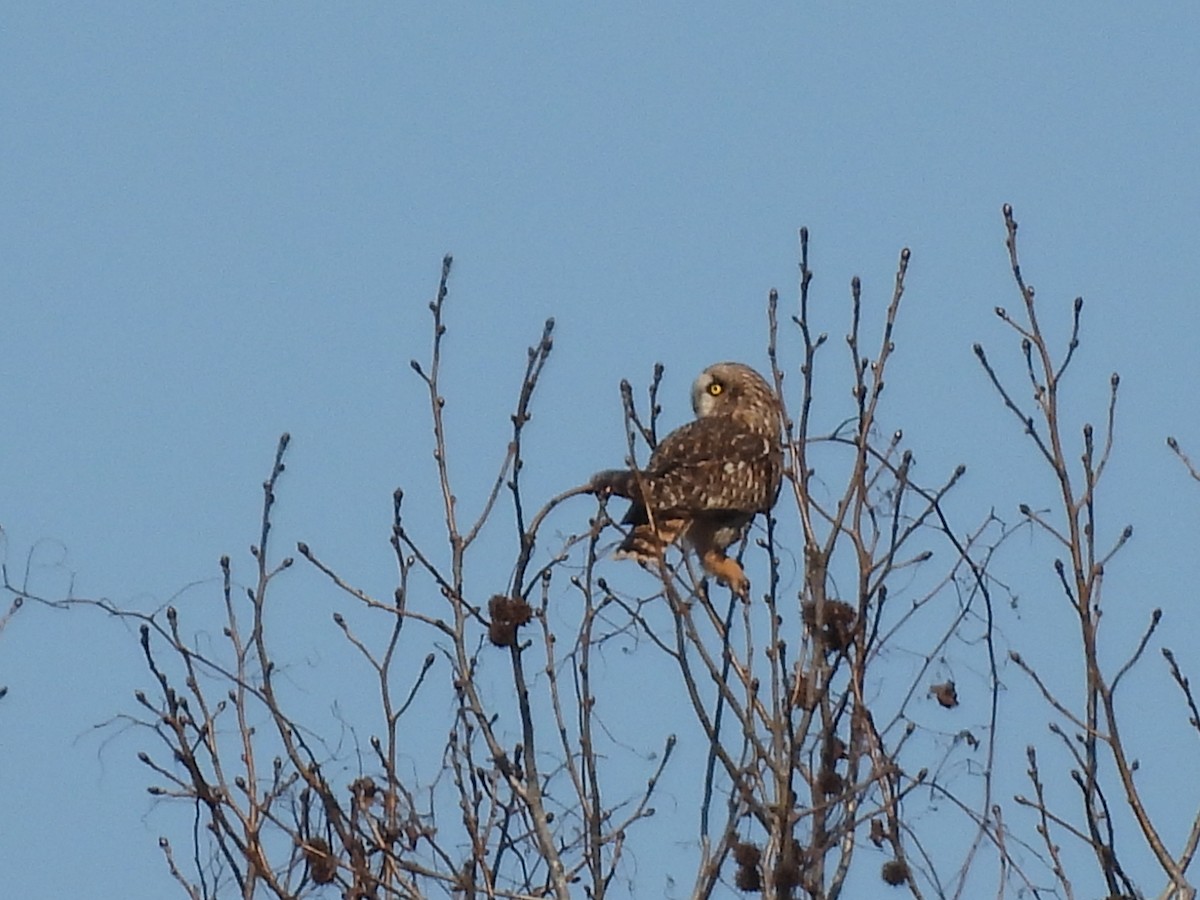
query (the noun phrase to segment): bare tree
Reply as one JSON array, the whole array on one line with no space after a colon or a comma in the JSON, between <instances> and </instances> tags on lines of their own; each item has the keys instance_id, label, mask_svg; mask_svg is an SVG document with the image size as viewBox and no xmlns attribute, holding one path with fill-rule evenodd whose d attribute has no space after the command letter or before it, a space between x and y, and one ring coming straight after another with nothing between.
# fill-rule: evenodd
<instances>
[{"instance_id":1,"label":"bare tree","mask_svg":"<svg viewBox=\"0 0 1200 900\"><path fill-rule=\"evenodd\" d=\"M1017 334L1032 399L1031 409L998 375L980 344L974 350L1004 405L1014 416L1052 474L1058 493L1056 505L1044 512L1022 502L1019 512L1058 549L1053 565L1058 595L1065 599L1077 622L1083 702L1077 705L1058 693L1020 653L1011 651L1011 660L1027 675L1056 716L1048 727L1070 763L1069 775L1078 793L1074 812L1049 803L1037 745L1027 747L1028 776L1034 795L1015 797L1016 803L1037 813L1037 831L1064 897L1095 895L1089 879L1082 895L1076 885L1083 877L1065 864L1061 840L1088 848L1108 897L1142 898L1146 850L1164 878L1163 898L1194 898L1196 891L1186 874L1200 840L1200 804L1190 803L1197 811L1187 832L1173 841L1165 836L1138 786L1136 750L1122 733L1117 697L1123 681L1149 648L1164 614L1161 608L1154 608L1139 638L1121 651L1127 654L1119 666L1109 668L1102 663L1103 584L1106 570L1134 534L1130 524L1113 531L1097 513L1101 505L1100 490L1114 447L1119 375L1111 374L1108 404L1100 432L1089 422L1082 424L1078 466L1072 456L1063 411L1062 385L1078 348L1083 298L1075 298L1070 339L1061 355L1049 346L1039 321L1034 288L1026 280L1018 259L1017 226L1011 206L1004 206L1009 260L1022 303L1017 317L998 306L995 314ZM1182 692L1192 726L1200 728L1193 694L1170 649L1161 649L1171 677ZM1196 472L1173 438L1167 440L1195 478Z\"/></svg>"},{"instance_id":2,"label":"bare tree","mask_svg":"<svg viewBox=\"0 0 1200 900\"><path fill-rule=\"evenodd\" d=\"M362 685L373 711L334 734L305 720L288 661L278 656L274 611L296 587L293 556L278 553L270 536L290 438L282 436L267 480L250 584L240 590L232 561L223 557L219 635L201 610L139 612L93 603L136 624L151 683L126 717L154 739L137 755L152 774L151 794L193 807L195 830L160 840L167 866L185 894L193 897L601 897L655 893L633 874L638 847L671 853L679 892L695 898L744 893L773 898L857 896L882 881L918 897L974 897L987 881L999 896L1077 896L1060 841L1064 836L1091 850L1108 896L1141 897L1114 819L1128 816L1166 878L1164 897L1194 897L1185 873L1200 837L1200 818L1174 852L1138 793L1133 762L1117 727L1116 688L1151 643L1159 613L1115 674L1105 675L1099 657L1100 591L1105 566L1130 536L1126 528L1108 548L1097 544L1096 490L1113 448L1117 377L1100 443L1086 425L1081 474L1072 474L1060 428L1060 384L1078 344L1081 300L1066 353L1055 363L1017 261L1016 224L1006 206L1009 253L1023 301L1023 318L996 311L1019 336L1035 405L1029 414L976 345L986 374L1058 480L1062 515L1019 507L1026 523L1011 527L989 512L966 524L951 521L943 503L966 471L961 465L931 485L914 479L912 451L883 399L906 287L909 252L901 252L891 297L874 325L857 278L851 282L844 352L816 325L807 232L801 230L798 306L781 324L777 293L766 301L766 360L784 411L788 481L773 514L750 530L738 553L759 592L745 600L710 583L687 556L673 551L648 575L608 557L619 527L584 483L535 501L523 481L528 424L553 346L553 320L530 349L493 480L476 510L460 508L442 388L450 258L446 257L432 303L432 356L411 365L427 397L441 523L435 534L413 525L401 491L395 493L391 540L397 581L392 596L375 596L305 542L295 550L329 590L330 644L369 675ZM996 552L1010 535L1031 523L1066 548L1055 577L1078 618L1085 698L1080 710L1061 700L1022 656L1000 645L993 594L1007 590L992 574ZM1014 799L1036 815L1028 838L1010 824L995 773L1022 763L1002 755L1001 670L1008 658L1024 671L1049 703L1078 789L1078 813L1057 810L1047 798L1035 748L1027 752L1033 796ZM622 712L627 684L596 677L619 646L673 675L654 687L678 730L652 746ZM629 465L658 443L660 364L641 403L628 380L620 385ZM667 778L695 829L666 843L650 824ZM1163 652L1194 723L1200 718L1187 681L1168 650ZM960 667L979 674L964 715L954 674ZM35 596L4 574L14 602Z\"/></svg>"}]
</instances>

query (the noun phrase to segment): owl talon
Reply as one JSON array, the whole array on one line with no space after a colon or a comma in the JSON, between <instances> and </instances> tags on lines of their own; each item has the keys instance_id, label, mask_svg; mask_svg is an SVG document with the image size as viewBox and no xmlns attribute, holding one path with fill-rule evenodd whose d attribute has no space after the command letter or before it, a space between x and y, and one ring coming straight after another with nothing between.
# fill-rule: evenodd
<instances>
[{"instance_id":1,"label":"owl talon","mask_svg":"<svg viewBox=\"0 0 1200 900\"><path fill-rule=\"evenodd\" d=\"M702 561L705 570L717 578L719 582L725 585L734 593L744 599L748 599L750 583L741 565L735 560L727 556L721 551L713 549L704 554Z\"/></svg>"},{"instance_id":2,"label":"owl talon","mask_svg":"<svg viewBox=\"0 0 1200 900\"><path fill-rule=\"evenodd\" d=\"M745 600L749 600L750 583L748 579L743 575L740 580L734 580L727 583L728 588L736 595Z\"/></svg>"}]
</instances>

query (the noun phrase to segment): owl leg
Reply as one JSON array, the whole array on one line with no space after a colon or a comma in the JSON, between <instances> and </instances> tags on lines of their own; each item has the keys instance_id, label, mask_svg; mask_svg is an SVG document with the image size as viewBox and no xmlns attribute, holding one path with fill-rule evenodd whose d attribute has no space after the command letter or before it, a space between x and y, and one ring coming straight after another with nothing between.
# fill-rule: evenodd
<instances>
[{"instance_id":1,"label":"owl leg","mask_svg":"<svg viewBox=\"0 0 1200 900\"><path fill-rule=\"evenodd\" d=\"M721 550L714 546L705 550L701 556L701 561L705 570L718 579L721 583L725 584L736 594L745 599L749 599L749 581L741 565L734 559L728 556Z\"/></svg>"}]
</instances>

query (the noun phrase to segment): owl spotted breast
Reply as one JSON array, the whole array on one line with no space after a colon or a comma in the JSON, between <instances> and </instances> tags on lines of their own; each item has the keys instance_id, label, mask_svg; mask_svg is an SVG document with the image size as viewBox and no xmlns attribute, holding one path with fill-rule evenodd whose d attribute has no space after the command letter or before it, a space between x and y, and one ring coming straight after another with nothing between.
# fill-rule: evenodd
<instances>
[{"instance_id":1,"label":"owl spotted breast","mask_svg":"<svg viewBox=\"0 0 1200 900\"><path fill-rule=\"evenodd\" d=\"M706 367L692 385L692 405L697 418L669 434L655 449L645 470L609 470L596 474L589 484L597 494L615 494L632 500L622 523L631 527L618 552L646 563L661 559L666 547L678 540L696 553L705 569L742 596L748 596L749 583L739 563L726 555L725 549L740 539L756 514L770 512L779 494L783 468L780 408L774 391L754 369L739 363L725 362Z\"/></svg>"}]
</instances>

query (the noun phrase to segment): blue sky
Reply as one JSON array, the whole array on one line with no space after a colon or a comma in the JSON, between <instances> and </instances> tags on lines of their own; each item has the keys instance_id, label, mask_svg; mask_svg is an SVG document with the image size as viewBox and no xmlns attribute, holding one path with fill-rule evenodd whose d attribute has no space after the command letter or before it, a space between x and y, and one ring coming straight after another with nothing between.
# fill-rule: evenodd
<instances>
[{"instance_id":1,"label":"blue sky","mask_svg":"<svg viewBox=\"0 0 1200 900\"><path fill-rule=\"evenodd\" d=\"M480 497L501 454L526 348L554 315L559 335L531 430L531 488L549 496L624 455L617 381L645 382L655 361L666 364L665 422L685 420L689 381L708 363L727 357L765 366L764 298L772 286L794 304L797 228L810 227L815 302L834 338L844 333L849 277L862 275L871 316L884 308L900 247L913 249L891 407L930 482L962 461L972 470L959 502L965 518L1052 503L1052 486L991 394L970 353L975 340L1016 362L1015 349L991 308L1019 303L1007 272L1000 204L1012 202L1049 333L1065 337L1073 297L1087 300L1072 415L1100 421L1109 371L1122 372L1122 413L1106 508L1111 535L1132 521L1138 535L1108 588L1134 624L1161 603L1178 631L1198 625L1189 603L1200 496L1163 446L1168 433L1200 453L1196 415L1200 205L1200 14L1192 4L725 4L704 12L683 4L469 6L76 4L10 5L0 28L0 358L3 366L0 513L10 574L33 553L32 587L153 608L182 590L192 604L212 594L222 552L248 566L263 478L280 431L294 435L279 517L280 547L301 537L386 594L391 489L404 484L417 508L429 497L430 432L409 359L428 355L428 309L443 253L454 253L447 345L451 440L461 446L465 502ZM123 710L145 678L132 640L95 616L26 607L0 635L0 868L16 879L13 896L162 897L170 888L154 843L171 816L152 805L133 759L140 738L91 728ZM1033 657L1046 630L1029 622L1051 582L1032 578L1011 635ZM317 660L327 618L315 615L296 643ZM1036 706L1025 713L1035 731L1046 717Z\"/></svg>"}]
</instances>

